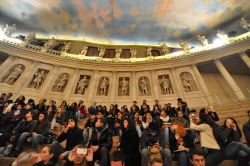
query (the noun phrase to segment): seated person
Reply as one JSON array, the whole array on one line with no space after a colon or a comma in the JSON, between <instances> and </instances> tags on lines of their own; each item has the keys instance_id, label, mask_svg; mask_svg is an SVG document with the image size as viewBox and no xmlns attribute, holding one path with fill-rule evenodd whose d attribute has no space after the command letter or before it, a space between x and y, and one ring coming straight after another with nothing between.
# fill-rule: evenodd
<instances>
[{"instance_id":1,"label":"seated person","mask_svg":"<svg viewBox=\"0 0 250 166\"><path fill-rule=\"evenodd\" d=\"M82 143L83 141L82 129L78 128L76 121L74 117L69 117L69 119L67 121L67 125L62 132L58 138L52 144L53 147L55 151L55 158L58 158L59 155L62 160L66 155L66 151L72 150L75 146ZM65 140L67 140L66 144L66 148L63 148L60 143L64 141Z\"/></svg>"},{"instance_id":2,"label":"seated person","mask_svg":"<svg viewBox=\"0 0 250 166\"><path fill-rule=\"evenodd\" d=\"M111 156L111 160L110 165L113 166L125 166L125 158L124 154L120 151L114 151Z\"/></svg>"},{"instance_id":3,"label":"seated person","mask_svg":"<svg viewBox=\"0 0 250 166\"><path fill-rule=\"evenodd\" d=\"M151 122L146 130L143 131L141 138L141 149L142 147L141 154L142 159L141 162L141 166L147 166L148 164L149 159L151 155L161 156L163 159L163 165L166 166L171 165L172 161L171 153L169 149L164 145L164 141L161 138L161 134L160 130L161 126L157 123L155 122Z\"/></svg>"},{"instance_id":4,"label":"seated person","mask_svg":"<svg viewBox=\"0 0 250 166\"><path fill-rule=\"evenodd\" d=\"M171 128L172 131L170 133L170 148L172 152L173 156L174 159L178 159L179 163L180 166L188 166L189 150L194 148L195 146L193 142L193 140L194 140L188 130L187 132L180 124L174 124Z\"/></svg>"},{"instance_id":5,"label":"seated person","mask_svg":"<svg viewBox=\"0 0 250 166\"><path fill-rule=\"evenodd\" d=\"M22 133L18 141L17 145L15 149L14 156L17 156L20 152L22 149L24 143L27 139L32 142L32 148L33 150L37 150L37 145L38 147L39 143L43 143L45 134L48 130L48 123L45 117L44 113L40 113L38 117L38 121L37 121L35 126L34 127L31 132L26 132Z\"/></svg>"},{"instance_id":6,"label":"seated person","mask_svg":"<svg viewBox=\"0 0 250 166\"><path fill-rule=\"evenodd\" d=\"M231 118L227 118L224 122L224 125L221 126L221 129L219 134L220 140L220 144L223 151L223 156L224 154L225 159L237 159L238 161L238 165L241 166L245 165L245 163L248 163L250 155L250 147L243 143L241 141L242 134L235 119Z\"/></svg>"},{"instance_id":7,"label":"seated person","mask_svg":"<svg viewBox=\"0 0 250 166\"><path fill-rule=\"evenodd\" d=\"M90 117L87 121L85 125L85 129L86 128L93 127L91 128L95 127L96 117L95 112L89 112L90 116Z\"/></svg>"},{"instance_id":8,"label":"seated person","mask_svg":"<svg viewBox=\"0 0 250 166\"><path fill-rule=\"evenodd\" d=\"M142 125L143 130L147 129L147 128L149 125L153 120L151 113L149 111L145 113L143 118Z\"/></svg>"},{"instance_id":9,"label":"seated person","mask_svg":"<svg viewBox=\"0 0 250 166\"><path fill-rule=\"evenodd\" d=\"M243 125L243 132L246 138L247 144L250 148L250 110L246 113L248 113L249 120Z\"/></svg>"},{"instance_id":10,"label":"seated person","mask_svg":"<svg viewBox=\"0 0 250 166\"><path fill-rule=\"evenodd\" d=\"M71 151L70 151L68 156L67 157L66 163L63 165L68 166L94 166L93 154L93 150L90 146L90 148L86 148L86 147L82 145L78 145Z\"/></svg>"},{"instance_id":11,"label":"seated person","mask_svg":"<svg viewBox=\"0 0 250 166\"><path fill-rule=\"evenodd\" d=\"M106 119L102 118L98 118L96 122L95 127L93 130L91 135L89 135L89 142L88 146L92 148L94 152L94 160L100 160L100 164L104 166L109 165L109 150L111 149L112 145L112 133L109 132L107 125Z\"/></svg>"},{"instance_id":12,"label":"seated person","mask_svg":"<svg viewBox=\"0 0 250 166\"><path fill-rule=\"evenodd\" d=\"M181 124L184 128L188 128L189 126L188 121L187 121L185 117L184 119L184 115L182 111L180 110L178 110L177 112L177 116L178 117L174 118L173 123L176 124Z\"/></svg>"},{"instance_id":13,"label":"seated person","mask_svg":"<svg viewBox=\"0 0 250 166\"><path fill-rule=\"evenodd\" d=\"M205 157L202 151L203 150L195 149L191 151L190 160L190 164L194 166L205 166Z\"/></svg>"},{"instance_id":14,"label":"seated person","mask_svg":"<svg viewBox=\"0 0 250 166\"><path fill-rule=\"evenodd\" d=\"M20 147L23 142L23 138L25 141L26 135L24 139L24 137L25 133L29 133L29 135L32 131L32 130L36 124L36 122L37 121L33 120L33 115L31 111L28 111L25 116L25 120L23 120L20 122L18 124L12 132L11 134L9 133L8 133L1 135L5 137L5 142L8 141L10 141L10 143L3 153L4 156L9 155L9 154L12 150L13 147L17 146L17 148ZM12 151L14 152L10 155L15 157L19 154L15 151Z\"/></svg>"},{"instance_id":15,"label":"seated person","mask_svg":"<svg viewBox=\"0 0 250 166\"><path fill-rule=\"evenodd\" d=\"M63 107L59 106L61 107L59 107L56 109L56 113L55 113L54 117L51 122L51 130L55 129L53 128L56 127L60 127L65 121L65 116L66 118L65 113L65 111L64 113Z\"/></svg>"},{"instance_id":16,"label":"seated person","mask_svg":"<svg viewBox=\"0 0 250 166\"><path fill-rule=\"evenodd\" d=\"M38 154L39 154L39 158L38 163L37 163L32 166L54 166L55 164L54 160L53 162L54 151L52 146L51 145L47 145L45 146L44 146Z\"/></svg>"}]
</instances>

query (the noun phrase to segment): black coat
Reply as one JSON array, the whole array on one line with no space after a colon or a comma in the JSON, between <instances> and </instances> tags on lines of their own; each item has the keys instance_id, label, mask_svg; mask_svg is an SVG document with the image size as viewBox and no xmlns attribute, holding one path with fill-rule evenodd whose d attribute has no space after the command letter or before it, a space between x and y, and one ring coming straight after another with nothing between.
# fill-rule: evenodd
<instances>
[{"instance_id":1,"label":"black coat","mask_svg":"<svg viewBox=\"0 0 250 166\"><path fill-rule=\"evenodd\" d=\"M243 125L243 132L246 138L247 143L250 148L250 120L248 120L248 122Z\"/></svg>"},{"instance_id":2,"label":"black coat","mask_svg":"<svg viewBox=\"0 0 250 166\"><path fill-rule=\"evenodd\" d=\"M97 134L97 130L95 129L93 130L92 135L90 139L89 145L93 145L94 146L98 145L99 147L99 149L103 147L106 147L107 149L111 149L112 145L112 132L111 134L107 127L105 127L100 133L99 140Z\"/></svg>"},{"instance_id":3,"label":"black coat","mask_svg":"<svg viewBox=\"0 0 250 166\"><path fill-rule=\"evenodd\" d=\"M227 127L221 126L219 132L219 138L218 142L220 146L222 149L226 147L227 145L233 141L240 141L240 132L236 131L235 131L232 129Z\"/></svg>"},{"instance_id":4,"label":"black coat","mask_svg":"<svg viewBox=\"0 0 250 166\"><path fill-rule=\"evenodd\" d=\"M122 133L120 145L121 150L125 153L134 153L138 151L139 151L139 146L140 140L137 132L136 129L131 129L129 130L122 130Z\"/></svg>"},{"instance_id":5,"label":"black coat","mask_svg":"<svg viewBox=\"0 0 250 166\"><path fill-rule=\"evenodd\" d=\"M71 150L77 145L82 143L83 141L83 137L82 130L77 127L75 127L73 128L68 130L67 133L62 132L60 136L57 139L57 140L59 143L65 141L63 140L67 140L66 146L66 150Z\"/></svg>"},{"instance_id":6,"label":"black coat","mask_svg":"<svg viewBox=\"0 0 250 166\"><path fill-rule=\"evenodd\" d=\"M140 165L141 160L141 156L139 151L139 147L140 141L138 134L135 128L133 129L127 129L129 130L122 129L122 133L120 145L121 150L125 155L125 160L126 166L129 166Z\"/></svg>"}]
</instances>

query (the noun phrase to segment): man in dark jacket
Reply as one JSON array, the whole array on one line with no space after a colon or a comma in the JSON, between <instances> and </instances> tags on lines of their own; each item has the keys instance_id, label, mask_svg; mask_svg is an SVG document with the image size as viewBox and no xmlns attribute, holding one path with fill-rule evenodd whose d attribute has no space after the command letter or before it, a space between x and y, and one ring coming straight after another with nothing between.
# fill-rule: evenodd
<instances>
[{"instance_id":1,"label":"man in dark jacket","mask_svg":"<svg viewBox=\"0 0 250 166\"><path fill-rule=\"evenodd\" d=\"M94 153L94 160L100 160L100 165L104 166L108 166L109 164L109 150L111 149L112 145L112 135L109 131L107 126L107 122L105 118L98 118L95 125L95 129L93 129L92 134L90 138L89 143L90 147L93 149Z\"/></svg>"},{"instance_id":2,"label":"man in dark jacket","mask_svg":"<svg viewBox=\"0 0 250 166\"><path fill-rule=\"evenodd\" d=\"M162 136L160 130L160 126L159 124L155 122L151 122L149 125L148 129L143 131L141 138L141 148L142 148L141 152L142 160L141 165L143 166L147 166L148 164L149 159L150 155L154 153L155 154L157 153L161 154L161 155L163 159L163 165L166 166L171 166L172 164L172 160L171 153L167 145L164 145L164 142L162 138L161 140ZM155 152L152 152L153 150L154 148L154 151ZM158 152L155 151L156 150L158 150Z\"/></svg>"},{"instance_id":3,"label":"man in dark jacket","mask_svg":"<svg viewBox=\"0 0 250 166\"><path fill-rule=\"evenodd\" d=\"M247 143L247 144L250 148L250 110L246 113L248 113L249 119L243 126L243 132L245 136Z\"/></svg>"},{"instance_id":4,"label":"man in dark jacket","mask_svg":"<svg viewBox=\"0 0 250 166\"><path fill-rule=\"evenodd\" d=\"M11 136L10 141L15 147L16 144L16 148L11 155L13 157L19 156L18 155L21 149L22 144L23 144L27 137L27 135L30 135L33 129L36 124L36 122L37 121L33 120L33 115L32 111L28 111L25 116L25 120L24 120L20 122L19 123L13 131L13 135Z\"/></svg>"},{"instance_id":5,"label":"man in dark jacket","mask_svg":"<svg viewBox=\"0 0 250 166\"><path fill-rule=\"evenodd\" d=\"M55 153L54 153L55 158L59 157L63 159L66 155L65 151L69 151L73 149L76 145L81 144L83 141L82 130L77 126L76 121L74 117L69 117L67 121L67 125L64 129L60 136L57 139L57 140L52 143L53 149L54 147ZM66 148L65 149L59 144L65 140L67 140L66 144Z\"/></svg>"}]
</instances>

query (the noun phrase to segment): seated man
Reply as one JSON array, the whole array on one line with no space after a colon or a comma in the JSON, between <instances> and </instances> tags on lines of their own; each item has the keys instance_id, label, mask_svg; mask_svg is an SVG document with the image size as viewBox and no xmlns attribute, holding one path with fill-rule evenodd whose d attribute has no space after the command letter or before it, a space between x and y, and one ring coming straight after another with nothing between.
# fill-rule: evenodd
<instances>
[{"instance_id":1,"label":"seated man","mask_svg":"<svg viewBox=\"0 0 250 166\"><path fill-rule=\"evenodd\" d=\"M141 152L142 158L141 165L144 166L148 166L148 162L152 155L155 156L162 157L163 159L163 164L164 166L168 166L171 165L172 161L171 153L167 145L164 145L165 141L162 139L162 134L160 131L160 126L159 124L155 122L151 122L146 130L143 131L141 138L141 146L142 150Z\"/></svg>"},{"instance_id":2,"label":"seated man","mask_svg":"<svg viewBox=\"0 0 250 166\"><path fill-rule=\"evenodd\" d=\"M191 165L196 166L205 166L205 159L204 155L202 151L198 149L193 149L195 150L191 151L190 161Z\"/></svg>"},{"instance_id":3,"label":"seated man","mask_svg":"<svg viewBox=\"0 0 250 166\"><path fill-rule=\"evenodd\" d=\"M113 166L125 166L125 157L123 153L121 152L123 151L115 151L112 153L110 165Z\"/></svg>"},{"instance_id":4,"label":"seated man","mask_svg":"<svg viewBox=\"0 0 250 166\"><path fill-rule=\"evenodd\" d=\"M74 117L69 117L67 121L67 126L66 126L61 134L57 139L57 140L52 143L52 145L55 151L55 158L57 158L60 156L61 160L62 159L66 156L67 153L64 151L69 151L73 149L76 145L81 144L83 141L82 130L77 126L76 121ZM66 144L66 148L65 149L59 144L65 140L67 140Z\"/></svg>"},{"instance_id":5,"label":"seated man","mask_svg":"<svg viewBox=\"0 0 250 166\"><path fill-rule=\"evenodd\" d=\"M16 156L18 155L22 148L23 144L26 140L27 139L32 142L32 148L33 150L37 150L37 145L38 147L39 143L43 143L44 137L45 132L48 131L48 123L45 117L44 113L40 113L37 121L35 126L34 127L31 132L23 132L20 137L19 139L13 155Z\"/></svg>"},{"instance_id":6,"label":"seated man","mask_svg":"<svg viewBox=\"0 0 250 166\"><path fill-rule=\"evenodd\" d=\"M22 121L17 124L19 125L16 126L12 132L12 134L8 134L6 138L9 138L5 141L8 141L9 140L11 144L7 146L9 147L8 148L7 147L5 151L4 153L3 151L4 155L9 155L10 150L11 152L12 147L20 147L23 143L26 138L27 138L26 133L31 134L32 130L36 124L36 122L37 121L33 120L33 115L31 111L28 111L25 116L25 120ZM19 151L15 151L10 155L14 157L18 156Z\"/></svg>"},{"instance_id":7,"label":"seated man","mask_svg":"<svg viewBox=\"0 0 250 166\"><path fill-rule=\"evenodd\" d=\"M248 113L249 120L243 125L243 132L245 136L247 143L247 144L250 148L250 110L246 113Z\"/></svg>"},{"instance_id":8,"label":"seated man","mask_svg":"<svg viewBox=\"0 0 250 166\"><path fill-rule=\"evenodd\" d=\"M111 149L112 145L112 135L109 131L107 125L106 119L102 118L98 118L96 122L95 127L93 130L91 135L89 135L89 143L88 145L93 149L94 153L94 160L100 160L100 165L104 166L108 166L109 164L109 150Z\"/></svg>"}]
</instances>

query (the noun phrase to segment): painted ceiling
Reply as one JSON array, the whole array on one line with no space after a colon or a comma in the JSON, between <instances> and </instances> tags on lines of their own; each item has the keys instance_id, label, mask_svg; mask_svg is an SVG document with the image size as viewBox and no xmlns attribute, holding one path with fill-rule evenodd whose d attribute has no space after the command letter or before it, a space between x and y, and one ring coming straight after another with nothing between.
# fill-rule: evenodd
<instances>
[{"instance_id":1,"label":"painted ceiling","mask_svg":"<svg viewBox=\"0 0 250 166\"><path fill-rule=\"evenodd\" d=\"M99 43L104 42L128 44L140 43L145 44L159 44L165 42L171 45L176 45L179 39L184 39L193 40L197 34L206 34L209 36L215 35L217 29L223 29L232 34L241 34L244 30L240 28L239 23L241 17L250 18L250 4L249 0L0 0L0 23L2 27L7 23L11 24L15 23L20 33L35 32L42 35L57 36L62 36L69 39L83 39L95 41Z\"/></svg>"}]
</instances>

